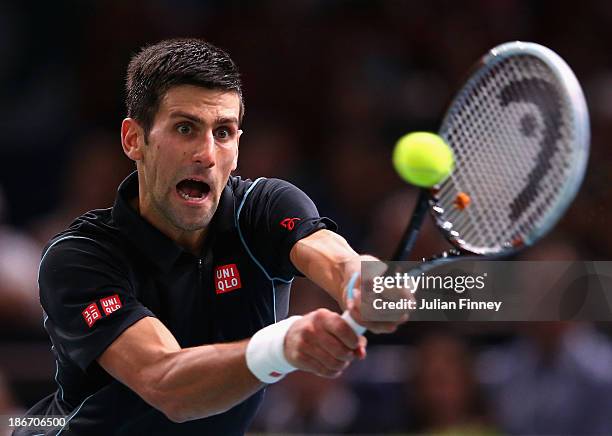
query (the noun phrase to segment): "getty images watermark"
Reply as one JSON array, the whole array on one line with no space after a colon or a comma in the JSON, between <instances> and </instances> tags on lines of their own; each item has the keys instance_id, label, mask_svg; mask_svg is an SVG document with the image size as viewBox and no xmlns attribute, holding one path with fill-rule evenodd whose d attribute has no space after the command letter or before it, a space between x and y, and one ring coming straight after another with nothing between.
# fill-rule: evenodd
<instances>
[{"instance_id":1,"label":"getty images watermark","mask_svg":"<svg viewBox=\"0 0 612 436\"><path fill-rule=\"evenodd\" d=\"M434 310L438 309L469 310L492 310L499 311L503 301L474 301L469 298L460 298L455 301L448 301L436 298L430 300L423 298L418 301L413 296L419 290L423 291L430 290L444 290L461 294L467 291L485 289L486 272L478 276L466 275L453 276L427 275L423 273L419 275L412 275L406 272L396 272L392 275L381 275L372 277L372 292L379 294L385 291L399 291L398 296L402 292L408 296L389 301L381 297L372 300L372 307L376 310Z\"/></svg>"},{"instance_id":2,"label":"getty images watermark","mask_svg":"<svg viewBox=\"0 0 612 436\"><path fill-rule=\"evenodd\" d=\"M450 263L425 272L419 269L420 262L362 262L362 314L368 321L394 321L408 313L411 320L430 321L546 321L572 320L612 321L612 262L592 262L476 261L471 260Z\"/></svg>"}]
</instances>

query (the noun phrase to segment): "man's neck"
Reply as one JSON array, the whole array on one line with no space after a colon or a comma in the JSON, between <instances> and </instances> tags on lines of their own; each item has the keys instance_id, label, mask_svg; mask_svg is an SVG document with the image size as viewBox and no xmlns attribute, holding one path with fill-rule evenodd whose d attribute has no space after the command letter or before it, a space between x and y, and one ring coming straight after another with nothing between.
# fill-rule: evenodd
<instances>
[{"instance_id":1,"label":"man's neck","mask_svg":"<svg viewBox=\"0 0 612 436\"><path fill-rule=\"evenodd\" d=\"M130 201L130 204L139 214L142 217L174 242L196 256L200 255L204 241L208 232L208 227L204 229L195 231L187 231L180 229L168 224L157 214L151 211L140 203L139 196Z\"/></svg>"}]
</instances>

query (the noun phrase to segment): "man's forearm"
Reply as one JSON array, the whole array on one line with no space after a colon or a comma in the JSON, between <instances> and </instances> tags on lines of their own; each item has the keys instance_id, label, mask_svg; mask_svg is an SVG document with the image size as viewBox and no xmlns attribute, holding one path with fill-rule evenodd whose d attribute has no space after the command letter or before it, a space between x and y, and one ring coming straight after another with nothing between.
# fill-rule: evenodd
<instances>
[{"instance_id":1,"label":"man's forearm","mask_svg":"<svg viewBox=\"0 0 612 436\"><path fill-rule=\"evenodd\" d=\"M309 368L298 361L293 364L287 361L285 354L285 337L288 331L301 317L293 317L265 327L254 334L250 339L232 343L206 345L182 349L176 339L161 321L153 317L145 317L135 323L123 332L97 359L99 363L109 374L134 391L145 401L166 415L169 419L178 422L201 418L221 413L242 402L262 387L264 383L277 382L285 374L297 368Z\"/></svg>"},{"instance_id":2,"label":"man's forearm","mask_svg":"<svg viewBox=\"0 0 612 436\"><path fill-rule=\"evenodd\" d=\"M290 254L291 261L296 268L323 289L335 299L343 310L348 310L353 320L373 333L389 333L395 331L400 323L407 321L407 316L398 322L371 322L361 317L359 292L361 291L361 279L358 275L355 284L355 291L352 298L355 305L349 302L346 295L348 283L353 275L361 273L361 266L363 261L374 262L380 262L381 274L386 270L386 266L378 259L370 255L359 255L349 245L344 238L328 230L320 230L295 243Z\"/></svg>"},{"instance_id":3,"label":"man's forearm","mask_svg":"<svg viewBox=\"0 0 612 436\"><path fill-rule=\"evenodd\" d=\"M343 290L352 273L361 271L360 256L354 251L343 237L333 232L326 230L321 230L297 242L291 252L291 259L293 263L302 273L319 286L325 290L344 308L345 304Z\"/></svg>"},{"instance_id":4,"label":"man's forearm","mask_svg":"<svg viewBox=\"0 0 612 436\"><path fill-rule=\"evenodd\" d=\"M263 385L249 370L246 364L245 355L248 340L233 343L209 345L187 348L168 354L150 370L150 389L154 391L149 393L152 398L161 399L162 405L153 405L163 409L170 419L181 422L205 417L221 413L241 402L260 389Z\"/></svg>"}]
</instances>

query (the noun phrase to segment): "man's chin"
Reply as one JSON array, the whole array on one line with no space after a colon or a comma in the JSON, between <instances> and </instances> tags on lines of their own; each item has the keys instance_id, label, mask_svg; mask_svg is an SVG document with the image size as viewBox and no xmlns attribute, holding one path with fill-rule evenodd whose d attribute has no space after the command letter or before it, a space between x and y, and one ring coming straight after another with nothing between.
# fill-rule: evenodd
<instances>
[{"instance_id":1,"label":"man's chin","mask_svg":"<svg viewBox=\"0 0 612 436\"><path fill-rule=\"evenodd\" d=\"M206 228L210 223L215 211L211 211L210 208L202 209L186 208L179 206L166 209L165 213L163 213L167 222L177 229L188 232L202 230Z\"/></svg>"},{"instance_id":2,"label":"man's chin","mask_svg":"<svg viewBox=\"0 0 612 436\"><path fill-rule=\"evenodd\" d=\"M199 218L183 219L179 220L175 225L182 230L187 231L196 231L203 230L209 226L212 217L207 214Z\"/></svg>"},{"instance_id":3,"label":"man's chin","mask_svg":"<svg viewBox=\"0 0 612 436\"><path fill-rule=\"evenodd\" d=\"M201 230L207 227L211 220L217 208L217 204L206 201L205 204L195 205L190 205L180 204L175 207L173 215L173 220L175 225L180 228L187 231L192 231Z\"/></svg>"}]
</instances>

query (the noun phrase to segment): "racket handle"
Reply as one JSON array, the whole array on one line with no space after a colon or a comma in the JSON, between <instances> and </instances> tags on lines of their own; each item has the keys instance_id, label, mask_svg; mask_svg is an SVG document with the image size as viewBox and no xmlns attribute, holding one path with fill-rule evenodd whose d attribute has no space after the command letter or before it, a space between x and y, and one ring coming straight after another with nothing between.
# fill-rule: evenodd
<instances>
[{"instance_id":1,"label":"racket handle","mask_svg":"<svg viewBox=\"0 0 612 436\"><path fill-rule=\"evenodd\" d=\"M350 314L348 310L347 310L341 316L344 321L348 323L355 333L359 336L365 333L367 329L363 326L357 323Z\"/></svg>"}]
</instances>

